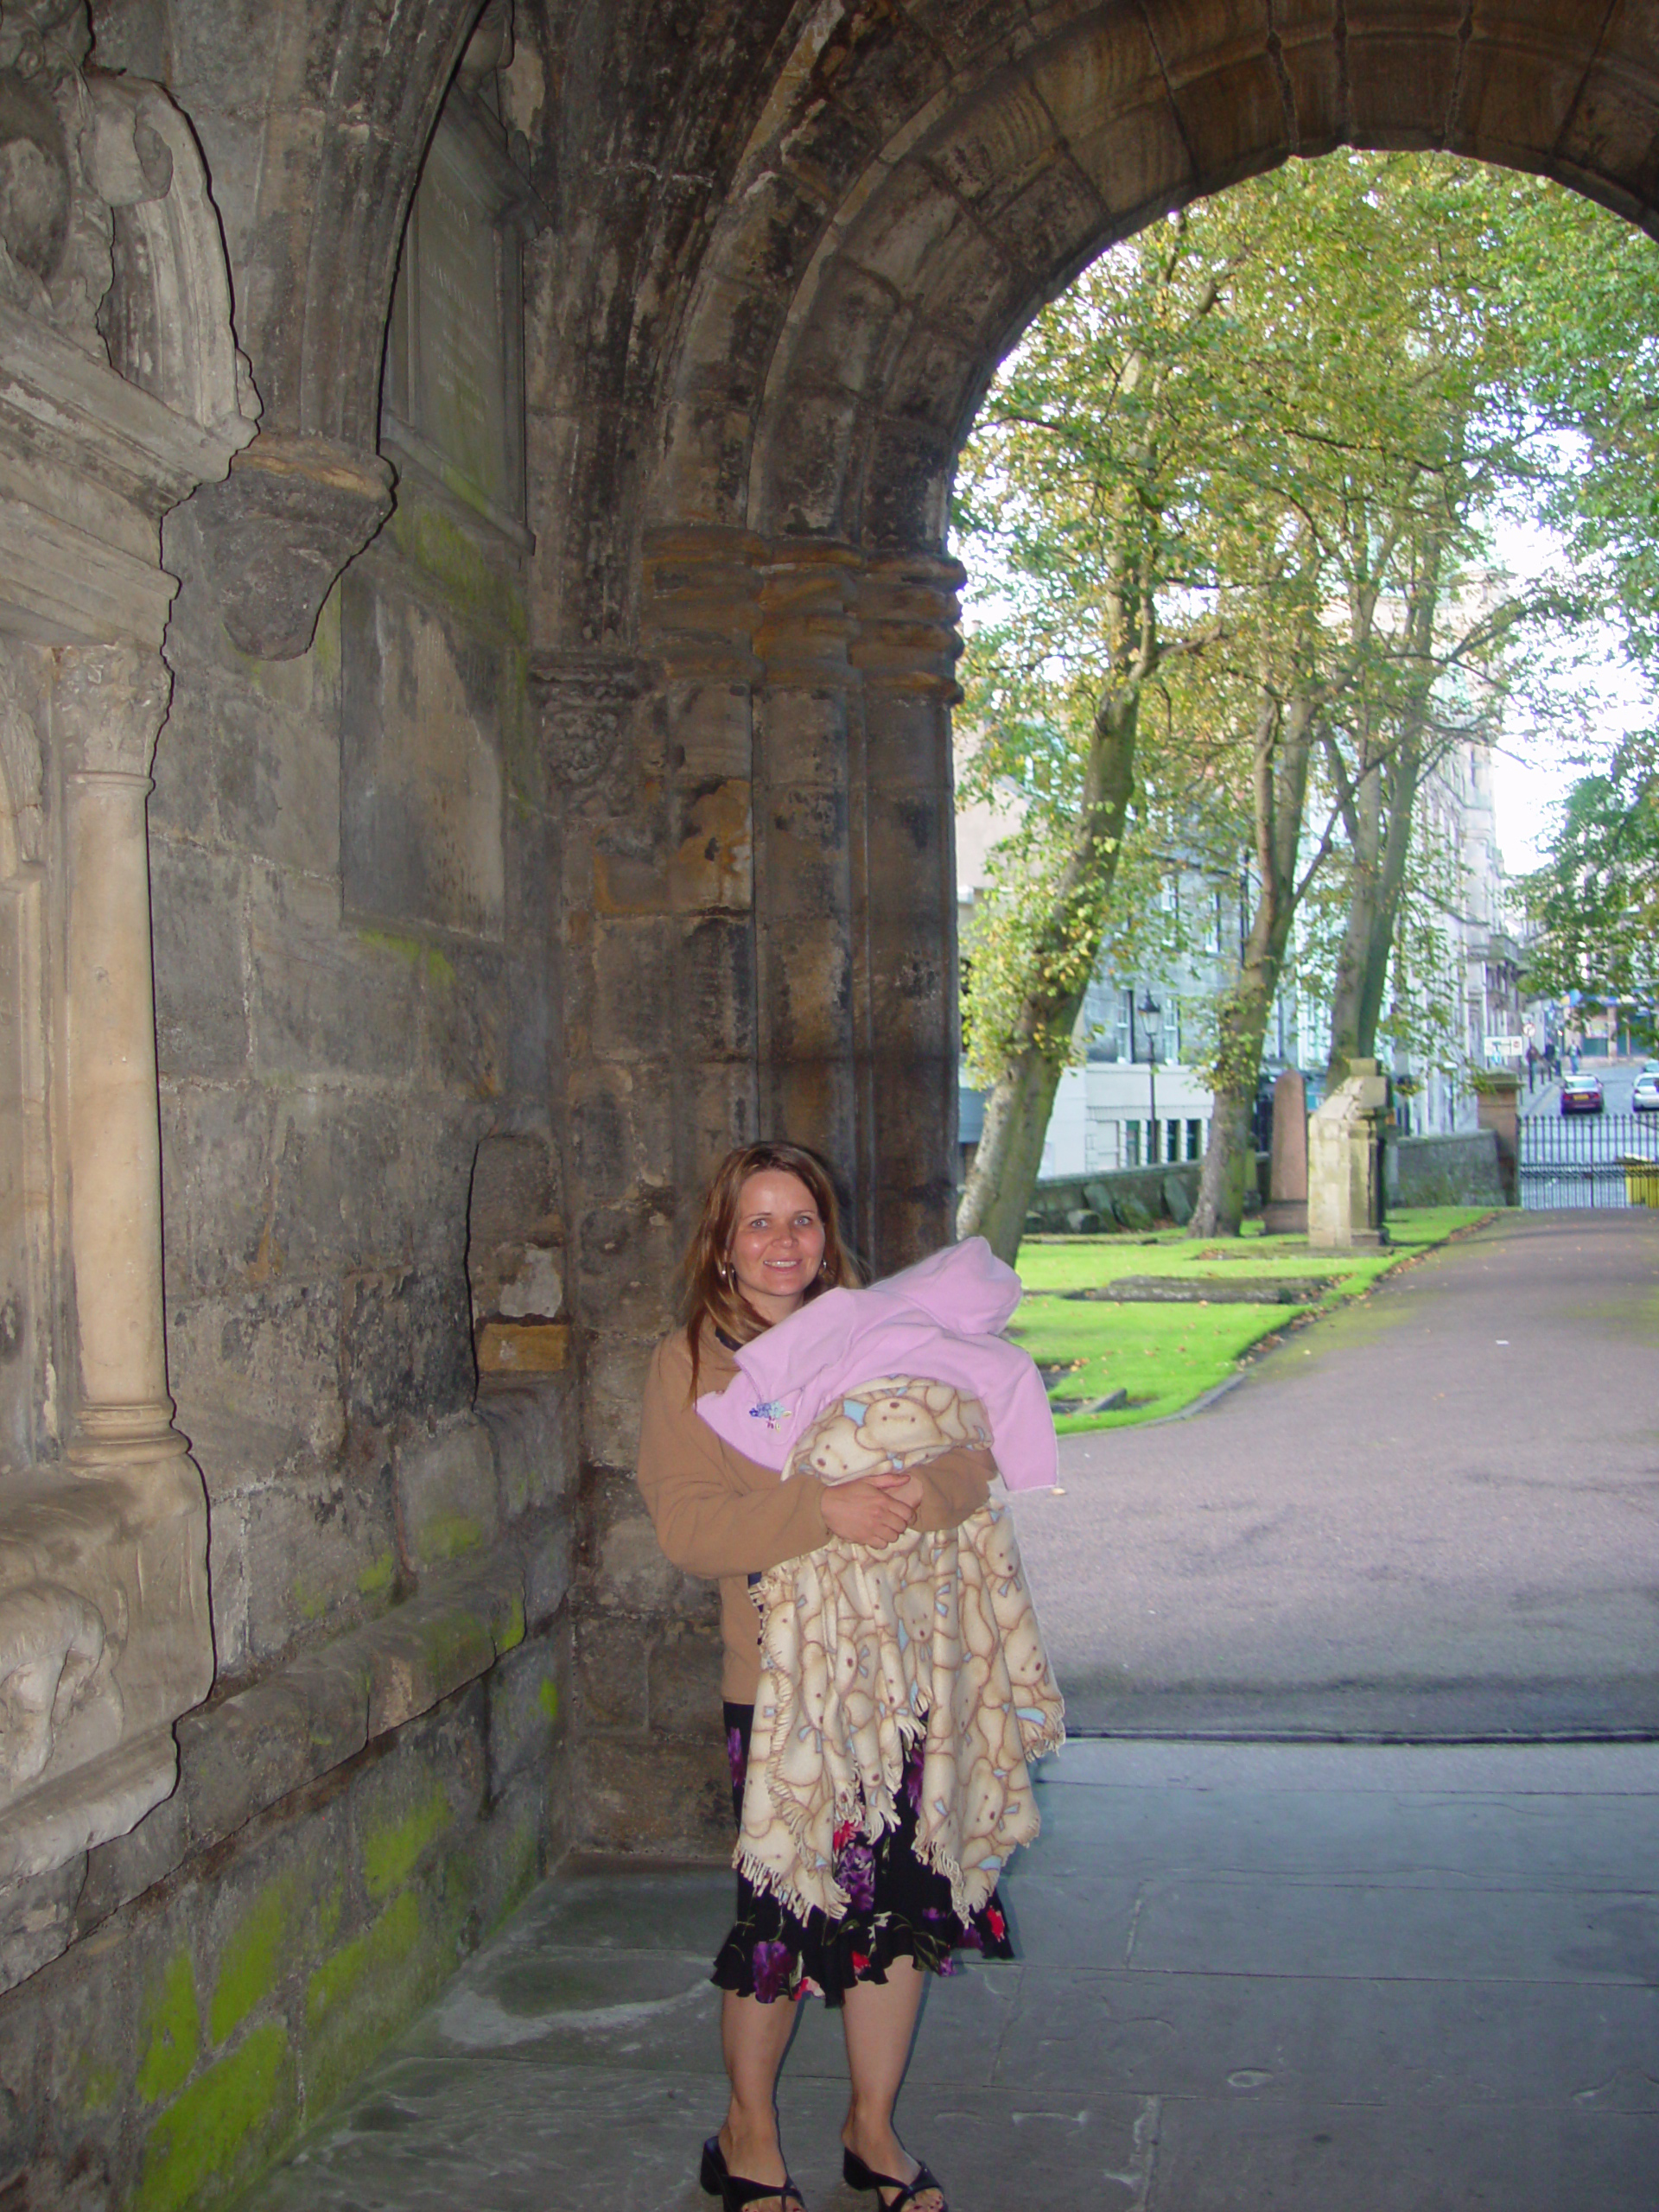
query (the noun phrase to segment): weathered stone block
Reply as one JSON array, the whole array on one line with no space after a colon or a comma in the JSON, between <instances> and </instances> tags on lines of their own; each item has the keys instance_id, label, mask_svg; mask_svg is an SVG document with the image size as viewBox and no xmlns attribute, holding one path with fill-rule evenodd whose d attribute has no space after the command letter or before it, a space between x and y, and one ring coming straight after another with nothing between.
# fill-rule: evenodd
<instances>
[{"instance_id":1,"label":"weathered stone block","mask_svg":"<svg viewBox=\"0 0 1659 2212\"><path fill-rule=\"evenodd\" d=\"M168 1366L181 1402L194 1402L287 1432L296 1446L320 1459L333 1458L343 1437L344 1418L340 1400L340 1313L338 1290L331 1284L299 1284L253 1289L241 1294L172 1301L168 1310Z\"/></svg>"},{"instance_id":2,"label":"weathered stone block","mask_svg":"<svg viewBox=\"0 0 1659 2212\"><path fill-rule=\"evenodd\" d=\"M563 1605L574 1582L573 1522L569 1515L562 1512L544 1519L524 1532L522 1541L524 1567L524 1604L527 1620L538 1624L551 1620Z\"/></svg>"},{"instance_id":3,"label":"weathered stone block","mask_svg":"<svg viewBox=\"0 0 1659 2212\"><path fill-rule=\"evenodd\" d=\"M547 1378L563 1373L570 1358L571 1325L564 1322L515 1323L491 1320L479 1332L475 1349L480 1386L486 1381Z\"/></svg>"},{"instance_id":4,"label":"weathered stone block","mask_svg":"<svg viewBox=\"0 0 1659 2212\"><path fill-rule=\"evenodd\" d=\"M489 1432L482 1421L469 1416L433 1433L414 1434L398 1441L394 1461L399 1528L408 1565L416 1572L485 1549L494 1541L499 1516L495 1464Z\"/></svg>"},{"instance_id":5,"label":"weathered stone block","mask_svg":"<svg viewBox=\"0 0 1659 2212\"><path fill-rule=\"evenodd\" d=\"M651 1649L649 1658L649 1723L653 1732L702 1738L721 1715L723 1646L718 1618L711 1601L707 1618L670 1622Z\"/></svg>"},{"instance_id":6,"label":"weathered stone block","mask_svg":"<svg viewBox=\"0 0 1659 2212\"><path fill-rule=\"evenodd\" d=\"M655 1343L605 1338L591 1342L585 1353L582 1455L588 1460L613 1466L631 1465L638 1448L640 1412L645 1375Z\"/></svg>"},{"instance_id":7,"label":"weathered stone block","mask_svg":"<svg viewBox=\"0 0 1659 2212\"><path fill-rule=\"evenodd\" d=\"M212 1077L241 1073L249 1059L250 1039L245 1004L244 877L238 862L160 839L151 842L150 858L157 1062L171 1076Z\"/></svg>"},{"instance_id":8,"label":"weathered stone block","mask_svg":"<svg viewBox=\"0 0 1659 2212\"><path fill-rule=\"evenodd\" d=\"M408 1075L412 1070L420 1021L420 967L428 949L419 940L368 927L342 928L337 884L257 868L251 876L250 895L250 983L254 1063L262 1074L283 1074L314 1079L335 1072L378 1076Z\"/></svg>"},{"instance_id":9,"label":"weathered stone block","mask_svg":"<svg viewBox=\"0 0 1659 2212\"><path fill-rule=\"evenodd\" d=\"M164 1202L165 1278L173 1297L247 1287L279 1272L282 1258L270 1249L270 1211L273 1100L261 1090L164 1081L161 1095Z\"/></svg>"},{"instance_id":10,"label":"weathered stone block","mask_svg":"<svg viewBox=\"0 0 1659 2212\"><path fill-rule=\"evenodd\" d=\"M671 1032L671 1010L673 1004L670 929L667 921L608 919L595 922L594 948L595 995L593 1033L594 1051L608 1060L627 1063L654 1055Z\"/></svg>"},{"instance_id":11,"label":"weathered stone block","mask_svg":"<svg viewBox=\"0 0 1659 2212\"><path fill-rule=\"evenodd\" d=\"M594 1849L662 1853L728 1862L734 1838L730 1776L715 1713L706 1744L690 1744L659 1738L639 1742L615 1736L592 1737L582 1742L575 1764L575 1789L582 1811L582 1841Z\"/></svg>"},{"instance_id":12,"label":"weathered stone block","mask_svg":"<svg viewBox=\"0 0 1659 2212\"><path fill-rule=\"evenodd\" d=\"M488 1704L488 1791L492 1801L499 1797L511 1781L533 1765L544 1774L565 1716L559 1643L543 1636L527 1642L498 1662L485 1681Z\"/></svg>"},{"instance_id":13,"label":"weathered stone block","mask_svg":"<svg viewBox=\"0 0 1659 2212\"><path fill-rule=\"evenodd\" d=\"M405 1408L416 1407L434 1419L461 1409L471 1401L474 1379L469 1294L460 1266L442 1272L424 1268L348 1274L342 1285L339 1359L350 1415L380 1427L387 1425Z\"/></svg>"},{"instance_id":14,"label":"weathered stone block","mask_svg":"<svg viewBox=\"0 0 1659 2212\"><path fill-rule=\"evenodd\" d=\"M649 1644L641 1622L632 1616L589 1610L581 1614L575 1626L575 1693L585 1725L594 1728L643 1730L649 1725Z\"/></svg>"},{"instance_id":15,"label":"weathered stone block","mask_svg":"<svg viewBox=\"0 0 1659 2212\"><path fill-rule=\"evenodd\" d=\"M505 956L493 949L457 948L424 961L423 974L422 1069L429 1086L483 1103L499 1096L503 1089L512 1020L508 991L509 967Z\"/></svg>"},{"instance_id":16,"label":"weathered stone block","mask_svg":"<svg viewBox=\"0 0 1659 2212\"><path fill-rule=\"evenodd\" d=\"M86 1880L76 1909L77 1932L84 1936L171 1872L186 1854L190 1840L185 1795L179 1789L154 1809L127 1834L96 1847L87 1856Z\"/></svg>"},{"instance_id":17,"label":"weathered stone block","mask_svg":"<svg viewBox=\"0 0 1659 2212\"><path fill-rule=\"evenodd\" d=\"M753 935L747 918L710 915L685 924L675 963L675 1033L689 1052L699 1058L748 1058L753 1053L755 1033L755 971Z\"/></svg>"},{"instance_id":18,"label":"weathered stone block","mask_svg":"<svg viewBox=\"0 0 1659 2212\"><path fill-rule=\"evenodd\" d=\"M346 1799L339 1796L324 1807L307 1807L289 1822L266 1821L248 1834L244 1849L232 1857L197 1910L193 1941L202 1968L204 2055L231 2044L245 2024L268 2016L302 1986L305 1976L336 1941L346 1905L352 1834Z\"/></svg>"},{"instance_id":19,"label":"weathered stone block","mask_svg":"<svg viewBox=\"0 0 1659 2212\"><path fill-rule=\"evenodd\" d=\"M341 777L341 880L346 904L356 914L428 924L480 937L499 938L505 916L503 789L498 725L499 653L494 646L404 594L348 575L342 588L343 747Z\"/></svg>"},{"instance_id":20,"label":"weathered stone block","mask_svg":"<svg viewBox=\"0 0 1659 2212\"><path fill-rule=\"evenodd\" d=\"M503 1377L499 1387L480 1393L479 1412L488 1430L493 1449L501 1510L509 1520L563 1500L575 1476L577 1443L576 1395L573 1383L519 1388Z\"/></svg>"},{"instance_id":21,"label":"weathered stone block","mask_svg":"<svg viewBox=\"0 0 1659 2212\"><path fill-rule=\"evenodd\" d=\"M76 1910L86 1879L86 1857L82 1853L36 1877L6 1885L0 1892L0 1988L11 1988L62 1953L74 1934Z\"/></svg>"},{"instance_id":22,"label":"weathered stone block","mask_svg":"<svg viewBox=\"0 0 1659 2212\"><path fill-rule=\"evenodd\" d=\"M752 768L751 693L747 683L698 682L669 685L664 701L664 722L671 763L679 775L698 785L705 779L717 785L730 779L747 785Z\"/></svg>"}]
</instances>

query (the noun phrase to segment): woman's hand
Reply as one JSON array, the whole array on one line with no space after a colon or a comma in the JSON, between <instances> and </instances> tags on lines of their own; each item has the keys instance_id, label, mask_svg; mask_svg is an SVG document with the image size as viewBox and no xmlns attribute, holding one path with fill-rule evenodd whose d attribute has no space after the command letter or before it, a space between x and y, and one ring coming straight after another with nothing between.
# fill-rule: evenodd
<instances>
[{"instance_id":1,"label":"woman's hand","mask_svg":"<svg viewBox=\"0 0 1659 2212\"><path fill-rule=\"evenodd\" d=\"M876 1545L890 1543L912 1526L922 1489L913 1476L899 1472L868 1475L843 1484L824 1485L820 1503L825 1522L832 1534L855 1542Z\"/></svg>"}]
</instances>

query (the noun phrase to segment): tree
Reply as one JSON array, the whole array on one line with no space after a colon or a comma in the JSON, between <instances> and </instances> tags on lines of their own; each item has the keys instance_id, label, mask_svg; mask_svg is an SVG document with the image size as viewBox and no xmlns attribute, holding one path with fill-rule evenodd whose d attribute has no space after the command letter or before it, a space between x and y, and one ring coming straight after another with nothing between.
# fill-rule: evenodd
<instances>
[{"instance_id":1,"label":"tree","mask_svg":"<svg viewBox=\"0 0 1659 2212\"><path fill-rule=\"evenodd\" d=\"M968 1027L969 1065L990 1084L982 1135L958 1214L959 1234L982 1234L1007 1259L1017 1250L1058 1083L1099 949L1123 849L1147 692L1173 659L1201 651L1216 632L1205 600L1212 581L1197 489L1224 464L1219 445L1237 410L1217 404L1211 329L1240 241L1229 224L1195 229L1183 213L1100 262L1037 324L994 393L963 466L958 513L966 538L994 565L1007 611L973 640L965 672L968 715L984 733L963 785L971 797L1011 778L1026 810L1023 828L1001 867L974 947Z\"/></svg>"},{"instance_id":2,"label":"tree","mask_svg":"<svg viewBox=\"0 0 1659 2212\"><path fill-rule=\"evenodd\" d=\"M1567 794L1545 866L1522 880L1522 895L1536 932L1527 958L1526 987L1534 993L1564 998L1573 993L1602 1003L1633 1000L1651 1009L1659 984L1659 740L1650 734L1623 743L1606 772L1580 779Z\"/></svg>"}]
</instances>

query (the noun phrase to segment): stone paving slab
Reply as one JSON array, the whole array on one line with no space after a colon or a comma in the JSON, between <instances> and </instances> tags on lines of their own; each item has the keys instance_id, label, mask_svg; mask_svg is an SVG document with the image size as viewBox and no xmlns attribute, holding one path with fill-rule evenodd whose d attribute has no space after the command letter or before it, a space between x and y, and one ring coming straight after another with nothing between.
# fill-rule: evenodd
<instances>
[{"instance_id":1,"label":"stone paving slab","mask_svg":"<svg viewBox=\"0 0 1659 2212\"><path fill-rule=\"evenodd\" d=\"M903 2133L948 2180L954 2212L1655 2212L1659 2186L1659 1746L1413 1749L1079 1742L1047 1764L1039 1788L1046 1832L1005 1885L1022 1956L932 1983L899 2117ZM260 2212L707 2212L694 2160L723 2102L708 1963L730 1909L728 1872L579 1865L545 1885L248 2208ZM836 2173L845 2070L838 2020L816 2003L804 2006L779 2092L787 2147L812 2212L854 2212Z\"/></svg>"}]
</instances>

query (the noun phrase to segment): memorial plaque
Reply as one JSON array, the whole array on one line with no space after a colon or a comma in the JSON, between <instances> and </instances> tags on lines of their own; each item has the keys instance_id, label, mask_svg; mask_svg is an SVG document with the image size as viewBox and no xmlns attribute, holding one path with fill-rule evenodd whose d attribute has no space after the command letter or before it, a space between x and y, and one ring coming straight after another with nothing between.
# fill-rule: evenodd
<instances>
[{"instance_id":1,"label":"memorial plaque","mask_svg":"<svg viewBox=\"0 0 1659 2212\"><path fill-rule=\"evenodd\" d=\"M439 122L412 205L394 292L383 405L382 439L397 454L412 459L518 541L524 542L521 239L536 203L530 188L494 136L490 118L454 94Z\"/></svg>"}]
</instances>

